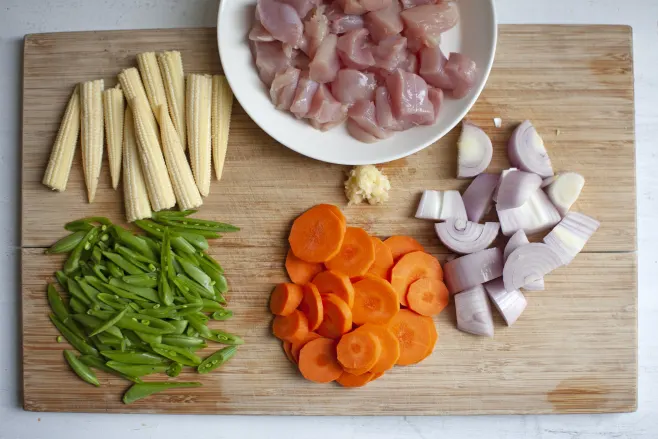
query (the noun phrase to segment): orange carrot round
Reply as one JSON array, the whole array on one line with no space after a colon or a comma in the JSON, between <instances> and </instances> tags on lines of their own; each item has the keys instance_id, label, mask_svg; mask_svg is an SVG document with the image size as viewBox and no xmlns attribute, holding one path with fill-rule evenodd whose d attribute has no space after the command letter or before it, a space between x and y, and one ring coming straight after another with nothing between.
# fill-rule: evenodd
<instances>
[{"instance_id":1,"label":"orange carrot round","mask_svg":"<svg viewBox=\"0 0 658 439\"><path fill-rule=\"evenodd\" d=\"M417 241L413 238L406 236L392 236L387 239L383 243L388 246L391 251L394 261L396 261L406 254L413 252L420 251L424 252L425 250L423 246Z\"/></svg>"},{"instance_id":2,"label":"orange carrot round","mask_svg":"<svg viewBox=\"0 0 658 439\"><path fill-rule=\"evenodd\" d=\"M343 335L337 346L337 355L339 363L345 368L352 369L368 369L372 368L379 358L381 354L381 345L378 337L368 331L357 331L359 330Z\"/></svg>"},{"instance_id":3,"label":"orange carrot round","mask_svg":"<svg viewBox=\"0 0 658 439\"><path fill-rule=\"evenodd\" d=\"M324 205L320 205L312 208L300 215L293 223L289 237L289 242L294 255L307 262L314 263L326 262L336 256L339 252L341 248L346 229L345 223L338 217L334 214L332 210Z\"/></svg>"},{"instance_id":4,"label":"orange carrot round","mask_svg":"<svg viewBox=\"0 0 658 439\"><path fill-rule=\"evenodd\" d=\"M294 358L292 354L292 343L287 341L283 341L282 344L286 356L292 363L296 364L297 363Z\"/></svg>"},{"instance_id":5,"label":"orange carrot round","mask_svg":"<svg viewBox=\"0 0 658 439\"><path fill-rule=\"evenodd\" d=\"M368 273L382 278L387 280L390 279L390 271L394 264L393 256L389 247L382 241L379 238L370 236L373 243L375 251L375 259L368 271Z\"/></svg>"},{"instance_id":6,"label":"orange carrot round","mask_svg":"<svg viewBox=\"0 0 658 439\"><path fill-rule=\"evenodd\" d=\"M322 322L316 331L320 335L327 338L335 339L339 338L344 334L351 330L352 326L352 313L347 303L334 294L322 295L323 315Z\"/></svg>"},{"instance_id":7,"label":"orange carrot round","mask_svg":"<svg viewBox=\"0 0 658 439\"><path fill-rule=\"evenodd\" d=\"M419 314L426 316L432 316L437 315L448 305L450 294L445 284L439 280L431 278L421 278L412 283L409 287L407 293L406 298L409 308Z\"/></svg>"},{"instance_id":8,"label":"orange carrot round","mask_svg":"<svg viewBox=\"0 0 658 439\"><path fill-rule=\"evenodd\" d=\"M304 340L308 333L308 321L305 315L301 311L295 310L287 316L276 316L273 323L273 332L276 337L282 340L291 342L292 343Z\"/></svg>"},{"instance_id":9,"label":"orange carrot round","mask_svg":"<svg viewBox=\"0 0 658 439\"><path fill-rule=\"evenodd\" d=\"M340 208L334 205L330 204L320 204L316 206L318 207L322 207L327 209L333 213L341 220L343 224L346 224L346 218Z\"/></svg>"},{"instance_id":10,"label":"orange carrot round","mask_svg":"<svg viewBox=\"0 0 658 439\"><path fill-rule=\"evenodd\" d=\"M430 336L430 343L427 350L423 360L432 354L433 351L438 340L438 332L435 325L434 320L430 317L425 317L424 319L429 330Z\"/></svg>"},{"instance_id":11,"label":"orange carrot round","mask_svg":"<svg viewBox=\"0 0 658 439\"><path fill-rule=\"evenodd\" d=\"M349 277L345 274L330 270L328 271L324 271L316 275L312 281L321 295L330 294L334 294L347 303L350 308L352 308L354 301L354 289Z\"/></svg>"},{"instance_id":12,"label":"orange carrot round","mask_svg":"<svg viewBox=\"0 0 658 439\"><path fill-rule=\"evenodd\" d=\"M309 332L305 338L302 342L297 342L292 344L291 349L291 354L293 358L295 363L298 363L299 359L299 354L301 350L307 343L316 339L321 338L321 336L314 332Z\"/></svg>"},{"instance_id":13,"label":"orange carrot round","mask_svg":"<svg viewBox=\"0 0 658 439\"><path fill-rule=\"evenodd\" d=\"M431 344L431 337L430 330L424 317L417 314L410 310L402 309L391 321L388 327L398 340L400 347L400 355L396 364L403 366L417 363L425 357Z\"/></svg>"},{"instance_id":14,"label":"orange carrot round","mask_svg":"<svg viewBox=\"0 0 658 439\"><path fill-rule=\"evenodd\" d=\"M324 267L322 263L310 263L296 257L293 252L289 249L286 257L285 266L289 277L293 283L300 285L310 282L317 274L324 270Z\"/></svg>"},{"instance_id":15,"label":"orange carrot round","mask_svg":"<svg viewBox=\"0 0 658 439\"><path fill-rule=\"evenodd\" d=\"M302 290L303 296L298 308L307 317L309 326L309 331L315 331L320 325L323 318L323 308L321 295L315 285L310 283L303 285Z\"/></svg>"},{"instance_id":16,"label":"orange carrot round","mask_svg":"<svg viewBox=\"0 0 658 439\"><path fill-rule=\"evenodd\" d=\"M370 370L372 373L383 373L393 367L396 363L400 355L400 346L397 338L386 326L367 323L356 330L359 331L368 331L379 338L380 343L382 347L382 351L378 360Z\"/></svg>"},{"instance_id":17,"label":"orange carrot round","mask_svg":"<svg viewBox=\"0 0 658 439\"><path fill-rule=\"evenodd\" d=\"M418 279L423 278L430 278L443 281L443 271L439 262L436 258L426 253L420 251L416 251L405 255L395 264L391 272L391 284L397 293L401 304L407 307L407 301L406 297L409 286Z\"/></svg>"},{"instance_id":18,"label":"orange carrot round","mask_svg":"<svg viewBox=\"0 0 658 439\"><path fill-rule=\"evenodd\" d=\"M399 310L400 306L398 295L389 282L373 275L366 275L365 278L354 284L355 297L352 309L353 322L359 326L366 323L381 324L387 324Z\"/></svg>"},{"instance_id":19,"label":"orange carrot round","mask_svg":"<svg viewBox=\"0 0 658 439\"><path fill-rule=\"evenodd\" d=\"M380 378L384 375L384 372L379 372L381 373L374 373L369 382L375 381L376 380Z\"/></svg>"},{"instance_id":20,"label":"orange carrot round","mask_svg":"<svg viewBox=\"0 0 658 439\"><path fill-rule=\"evenodd\" d=\"M316 383L328 383L334 381L344 372L337 359L336 348L336 341L325 338L319 338L309 342L301 349L299 357L299 367L300 371L305 378Z\"/></svg>"},{"instance_id":21,"label":"orange carrot round","mask_svg":"<svg viewBox=\"0 0 658 439\"><path fill-rule=\"evenodd\" d=\"M295 284L283 283L276 286L271 295L270 302L270 309L273 314L283 316L289 315L300 305L303 296L301 287Z\"/></svg>"},{"instance_id":22,"label":"orange carrot round","mask_svg":"<svg viewBox=\"0 0 658 439\"><path fill-rule=\"evenodd\" d=\"M348 372L344 371L341 375L336 381L343 387L362 387L372 380L375 375L371 372L367 372L361 375L353 375Z\"/></svg>"},{"instance_id":23,"label":"orange carrot round","mask_svg":"<svg viewBox=\"0 0 658 439\"><path fill-rule=\"evenodd\" d=\"M325 262L326 267L330 270L336 271L345 274L349 277L364 275L373 263L375 259L375 252L374 245L367 232L361 228L349 227L346 230L343 242L340 250L337 255Z\"/></svg>"}]
</instances>

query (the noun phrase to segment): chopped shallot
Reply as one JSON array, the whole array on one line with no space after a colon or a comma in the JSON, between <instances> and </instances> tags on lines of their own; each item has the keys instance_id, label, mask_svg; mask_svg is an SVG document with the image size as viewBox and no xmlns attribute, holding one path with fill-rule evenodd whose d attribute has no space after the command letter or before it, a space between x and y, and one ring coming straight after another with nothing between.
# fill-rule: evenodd
<instances>
[{"instance_id":1,"label":"chopped shallot","mask_svg":"<svg viewBox=\"0 0 658 439\"><path fill-rule=\"evenodd\" d=\"M555 176L548 186L546 190L548 197L558 210L562 216L566 215L571 207L578 199L585 183L584 177L577 173L573 172L567 172Z\"/></svg>"},{"instance_id":2,"label":"chopped shallot","mask_svg":"<svg viewBox=\"0 0 658 439\"><path fill-rule=\"evenodd\" d=\"M560 255L549 245L542 243L532 243L521 246L512 252L505 263L503 273L504 286L507 291L515 290L540 279L562 265Z\"/></svg>"},{"instance_id":3,"label":"chopped shallot","mask_svg":"<svg viewBox=\"0 0 658 439\"><path fill-rule=\"evenodd\" d=\"M518 248L524 245L529 244L529 241L524 231L519 229L508 241L505 247L503 256L505 261L506 261L511 253ZM544 279L542 278L538 280L530 283L523 286L524 289L531 291L543 291L545 288L544 283Z\"/></svg>"},{"instance_id":4,"label":"chopped shallot","mask_svg":"<svg viewBox=\"0 0 658 439\"><path fill-rule=\"evenodd\" d=\"M476 125L469 122L463 122L462 127L462 132L458 144L458 178L468 178L476 176L484 171L489 165L491 161L493 153L493 149L491 140L483 130Z\"/></svg>"},{"instance_id":5,"label":"chopped shallot","mask_svg":"<svg viewBox=\"0 0 658 439\"><path fill-rule=\"evenodd\" d=\"M493 317L491 307L485 291L482 285L478 285L468 290L455 295L455 305L457 317L457 325L459 330L475 335L493 337L494 333Z\"/></svg>"},{"instance_id":6,"label":"chopped shallot","mask_svg":"<svg viewBox=\"0 0 658 439\"><path fill-rule=\"evenodd\" d=\"M508 143L508 151L509 159L512 165L524 171L535 173L544 178L554 175L551 162L547 152L543 141L530 121L526 120L517 127Z\"/></svg>"},{"instance_id":7,"label":"chopped shallot","mask_svg":"<svg viewBox=\"0 0 658 439\"><path fill-rule=\"evenodd\" d=\"M572 261L575 257L584 247L587 242L598 229L600 225L598 221L588 216L581 213L569 212L555 228L544 238L544 242L550 247L557 252L561 260L562 264L566 265Z\"/></svg>"},{"instance_id":8,"label":"chopped shallot","mask_svg":"<svg viewBox=\"0 0 658 439\"><path fill-rule=\"evenodd\" d=\"M498 234L500 227L499 223L488 222L483 225L462 219L450 218L442 223L437 223L435 227L437 235L443 244L452 251L463 254L468 254L480 251L486 249L494 241Z\"/></svg>"},{"instance_id":9,"label":"chopped shallot","mask_svg":"<svg viewBox=\"0 0 658 439\"><path fill-rule=\"evenodd\" d=\"M444 268L444 272L446 284L451 294L455 294L468 289L500 277L503 273L503 258L502 251L497 248L491 248L467 255L461 257L445 264Z\"/></svg>"},{"instance_id":10,"label":"chopped shallot","mask_svg":"<svg viewBox=\"0 0 658 439\"><path fill-rule=\"evenodd\" d=\"M469 221L478 222L488 213L492 206L492 200L493 194L498 184L499 176L494 174L481 173L475 178L466 190L462 196Z\"/></svg>"},{"instance_id":11,"label":"chopped shallot","mask_svg":"<svg viewBox=\"0 0 658 439\"><path fill-rule=\"evenodd\" d=\"M496 200L498 210L505 210L519 207L526 203L529 199L541 186L542 182L542 178L536 174L517 170L511 170L502 175L497 191Z\"/></svg>"},{"instance_id":12,"label":"chopped shallot","mask_svg":"<svg viewBox=\"0 0 658 439\"><path fill-rule=\"evenodd\" d=\"M523 312L527 306L527 301L524 295L518 290L507 291L504 286L503 278L499 278L485 284L484 287L495 306L505 321L508 326L510 326L517 321L518 318Z\"/></svg>"},{"instance_id":13,"label":"chopped shallot","mask_svg":"<svg viewBox=\"0 0 658 439\"><path fill-rule=\"evenodd\" d=\"M499 220L503 234L510 236L519 230L524 230L526 234L531 234L541 232L547 230L557 224L560 220L560 216L557 210L550 201L542 189L538 189L522 206L512 209L501 210L497 209Z\"/></svg>"},{"instance_id":14,"label":"chopped shallot","mask_svg":"<svg viewBox=\"0 0 658 439\"><path fill-rule=\"evenodd\" d=\"M458 191L453 190L443 191L428 190L424 191L416 213L416 218L421 219L426 219L436 221L446 220L450 218L463 219L467 218L463 201Z\"/></svg>"}]
</instances>

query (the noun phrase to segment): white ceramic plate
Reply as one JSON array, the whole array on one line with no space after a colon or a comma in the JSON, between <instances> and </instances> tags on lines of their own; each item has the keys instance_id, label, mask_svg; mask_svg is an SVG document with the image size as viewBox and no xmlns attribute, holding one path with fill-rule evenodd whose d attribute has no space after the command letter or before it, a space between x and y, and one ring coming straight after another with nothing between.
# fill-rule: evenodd
<instances>
[{"instance_id":1,"label":"white ceramic plate","mask_svg":"<svg viewBox=\"0 0 658 439\"><path fill-rule=\"evenodd\" d=\"M396 134L390 138L373 144L360 143L348 134L344 125L326 132L316 130L303 120L298 120L288 113L276 110L270 100L268 91L259 78L248 43L247 36L253 23L256 0L223 0L220 4L218 20L218 46L224 71L238 101L252 119L266 132L280 143L299 153L315 159L331 163L351 165L374 164L387 162L408 156L434 143L459 123L476 101L487 81L493 62L497 39L497 27L494 0L459 0L461 19L459 25L443 35L441 46L446 53L455 51L463 53L473 59L478 65L478 77L474 88L468 96L460 100L446 100L437 123L432 126L419 127Z\"/></svg>"}]
</instances>

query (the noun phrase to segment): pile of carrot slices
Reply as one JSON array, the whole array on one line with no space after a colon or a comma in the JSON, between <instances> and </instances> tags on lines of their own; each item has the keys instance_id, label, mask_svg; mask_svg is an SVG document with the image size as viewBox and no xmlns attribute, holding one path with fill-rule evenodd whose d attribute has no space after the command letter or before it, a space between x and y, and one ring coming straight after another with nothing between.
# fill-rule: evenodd
<instances>
[{"instance_id":1,"label":"pile of carrot slices","mask_svg":"<svg viewBox=\"0 0 658 439\"><path fill-rule=\"evenodd\" d=\"M277 285L271 294L270 309L274 315L273 334L283 341L283 349L289 360L298 366L301 373L308 380L319 383L337 382L346 387L360 387L380 377L394 366L417 364L431 354L439 337L432 316L439 314L448 305L449 293L443 281L443 270L438 260L427 253L414 238L395 235L383 241L360 228L347 227L346 218L337 206L322 204L309 209L294 221L289 237L290 248L285 261L286 270L292 282Z\"/></svg>"}]
</instances>

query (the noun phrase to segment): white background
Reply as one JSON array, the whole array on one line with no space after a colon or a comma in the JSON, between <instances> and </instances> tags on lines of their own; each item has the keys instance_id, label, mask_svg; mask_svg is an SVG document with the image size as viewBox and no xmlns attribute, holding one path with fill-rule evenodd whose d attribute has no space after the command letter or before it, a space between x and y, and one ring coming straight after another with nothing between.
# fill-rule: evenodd
<instances>
[{"instance_id":1,"label":"white background","mask_svg":"<svg viewBox=\"0 0 658 439\"><path fill-rule=\"evenodd\" d=\"M23 36L29 33L62 31L216 26L217 0L0 0L0 439L58 437L87 439L153 437L160 439L185 437L244 438L312 437L317 438L436 438L501 439L515 438L550 439L658 438L658 295L656 288L658 265L658 115L658 0L496 0L500 23L566 23L627 24L633 26L636 110L639 271L639 408L636 413L619 415L435 417L354 417L340 418L120 415L50 414L22 412L20 394L20 323L19 272L21 75Z\"/></svg>"}]
</instances>

